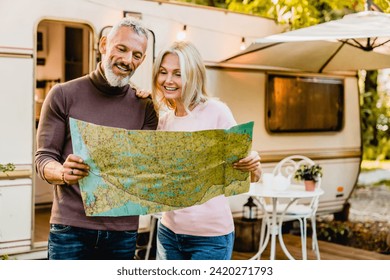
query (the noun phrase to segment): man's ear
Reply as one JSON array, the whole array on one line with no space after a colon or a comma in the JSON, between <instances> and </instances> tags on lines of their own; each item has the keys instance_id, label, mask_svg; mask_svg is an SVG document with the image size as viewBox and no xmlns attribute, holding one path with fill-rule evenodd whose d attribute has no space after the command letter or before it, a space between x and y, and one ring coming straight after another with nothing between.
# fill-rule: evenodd
<instances>
[{"instance_id":1,"label":"man's ear","mask_svg":"<svg viewBox=\"0 0 390 280\"><path fill-rule=\"evenodd\" d=\"M102 36L100 39L99 44L99 50L101 54L105 54L106 52L107 37L106 36Z\"/></svg>"},{"instance_id":2,"label":"man's ear","mask_svg":"<svg viewBox=\"0 0 390 280\"><path fill-rule=\"evenodd\" d=\"M142 65L142 63L145 59L146 58L146 54L145 54L142 59L141 63Z\"/></svg>"}]
</instances>

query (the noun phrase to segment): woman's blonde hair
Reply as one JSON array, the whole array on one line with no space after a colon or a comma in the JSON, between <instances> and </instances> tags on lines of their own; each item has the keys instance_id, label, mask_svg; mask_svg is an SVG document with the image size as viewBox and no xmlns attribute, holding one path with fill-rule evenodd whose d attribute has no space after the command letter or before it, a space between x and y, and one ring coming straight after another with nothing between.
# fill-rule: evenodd
<instances>
[{"instance_id":1,"label":"woman's blonde hair","mask_svg":"<svg viewBox=\"0 0 390 280\"><path fill-rule=\"evenodd\" d=\"M152 95L157 113L164 105L170 109L176 109L176 105L174 100L167 100L159 89L157 82L162 61L166 54L176 54L179 59L182 84L182 94L181 98L186 111L189 113L191 109L201 102L205 101L208 99L206 91L206 72L202 57L197 49L192 43L180 41L181 42L175 42L169 47L161 51L155 61L153 69L152 80Z\"/></svg>"}]
</instances>

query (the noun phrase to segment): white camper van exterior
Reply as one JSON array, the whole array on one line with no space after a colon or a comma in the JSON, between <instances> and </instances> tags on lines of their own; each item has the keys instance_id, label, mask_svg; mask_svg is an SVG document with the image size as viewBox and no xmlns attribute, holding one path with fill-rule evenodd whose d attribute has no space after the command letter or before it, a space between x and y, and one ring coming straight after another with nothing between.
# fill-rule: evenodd
<instances>
[{"instance_id":1,"label":"white camper van exterior","mask_svg":"<svg viewBox=\"0 0 390 280\"><path fill-rule=\"evenodd\" d=\"M243 41L248 45L254 39L281 32L281 28L270 19L229 12L219 9L169 3L165 1L119 0L43 0L39 1L19 0L1 0L0 6L0 117L2 126L0 140L0 164L14 163L17 167L15 171L0 174L0 255L7 255L21 259L46 258L47 240L36 240L35 235L38 226L35 220L37 211L51 203L51 187L36 176L34 162L36 125L39 120L40 107L48 90L52 85L86 74L96 66L98 40L102 32L126 14L142 18L152 32L146 60L134 77L133 82L141 88L150 89L151 68L154 56L162 47L176 40L176 34L186 28L187 36L199 49L207 65L209 93L220 98L230 106L238 123L255 120L253 148L261 154L264 172L269 172L277 162L287 155L302 154L310 157L322 165L324 170L323 185L325 193L321 199L319 211L323 213L335 213L343 211L357 179L361 158L361 146L358 87L356 74L327 76L303 73L289 73L258 67L254 69L217 63L238 52ZM273 74L306 77L316 79L323 77L343 81L343 94L342 127L338 131L271 133L267 124L267 86ZM230 198L233 215L239 216L247 197L242 195Z\"/></svg>"}]
</instances>

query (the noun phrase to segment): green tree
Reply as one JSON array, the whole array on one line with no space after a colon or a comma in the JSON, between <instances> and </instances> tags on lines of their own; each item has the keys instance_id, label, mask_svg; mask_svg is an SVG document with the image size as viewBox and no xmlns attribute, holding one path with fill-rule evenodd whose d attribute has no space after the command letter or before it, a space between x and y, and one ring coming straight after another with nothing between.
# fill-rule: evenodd
<instances>
[{"instance_id":1,"label":"green tree","mask_svg":"<svg viewBox=\"0 0 390 280\"><path fill-rule=\"evenodd\" d=\"M378 71L360 71L361 86L360 95L361 115L362 117L361 122L363 135L362 139L363 143L363 158L369 160L382 160L390 158L390 105L388 93L386 91L378 89Z\"/></svg>"},{"instance_id":2,"label":"green tree","mask_svg":"<svg viewBox=\"0 0 390 280\"><path fill-rule=\"evenodd\" d=\"M226 0L227 8L232 11L242 12L262 16L273 18L279 23L284 25L287 24L289 30L297 29L340 18L344 15L352 12L364 10L364 0L345 0L341 1L337 0L243 0Z\"/></svg>"},{"instance_id":3,"label":"green tree","mask_svg":"<svg viewBox=\"0 0 390 280\"><path fill-rule=\"evenodd\" d=\"M177 0L180 2L184 2L198 5L202 5L214 7L223 8L227 8L227 6L225 0Z\"/></svg>"}]
</instances>

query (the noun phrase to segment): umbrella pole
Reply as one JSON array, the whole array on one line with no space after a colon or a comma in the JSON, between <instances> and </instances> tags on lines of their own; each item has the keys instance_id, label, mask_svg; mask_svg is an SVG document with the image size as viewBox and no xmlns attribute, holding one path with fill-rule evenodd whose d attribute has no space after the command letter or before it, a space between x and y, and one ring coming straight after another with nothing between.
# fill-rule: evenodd
<instances>
[{"instance_id":1,"label":"umbrella pole","mask_svg":"<svg viewBox=\"0 0 390 280\"><path fill-rule=\"evenodd\" d=\"M321 67L318 72L321 73L322 73L323 70L335 56L341 49L344 46L345 42L343 41L341 41L342 43L338 48L327 60Z\"/></svg>"}]
</instances>

